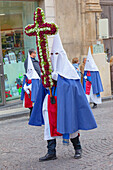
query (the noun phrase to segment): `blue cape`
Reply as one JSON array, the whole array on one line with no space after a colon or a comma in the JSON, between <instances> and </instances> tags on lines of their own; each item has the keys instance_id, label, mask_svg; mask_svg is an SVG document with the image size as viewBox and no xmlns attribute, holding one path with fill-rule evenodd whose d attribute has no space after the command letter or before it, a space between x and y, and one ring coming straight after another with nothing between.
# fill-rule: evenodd
<instances>
[{"instance_id":1,"label":"blue cape","mask_svg":"<svg viewBox=\"0 0 113 170\"><path fill-rule=\"evenodd\" d=\"M36 101L36 99L38 92L39 88L39 84L40 82L39 81L41 80L37 79L32 79L32 83L31 96L31 101L34 102Z\"/></svg>"},{"instance_id":2,"label":"blue cape","mask_svg":"<svg viewBox=\"0 0 113 170\"><path fill-rule=\"evenodd\" d=\"M39 88L35 104L34 105L30 119L29 124L30 125L36 126L40 126L44 124L44 122L42 112L43 103L44 99L47 94L50 94L49 90L43 87L45 86L42 85L42 81L39 86ZM54 91L54 88L52 88L52 95ZM57 92L55 92L55 96L57 96Z\"/></svg>"},{"instance_id":3,"label":"blue cape","mask_svg":"<svg viewBox=\"0 0 113 170\"><path fill-rule=\"evenodd\" d=\"M21 100L25 99L24 98L25 92L23 87L24 87L26 80L26 78L28 77L24 76L22 87L21 96Z\"/></svg>"},{"instance_id":4,"label":"blue cape","mask_svg":"<svg viewBox=\"0 0 113 170\"><path fill-rule=\"evenodd\" d=\"M73 133L79 130L90 130L96 128L97 126L96 122L85 94L82 86L80 82L80 80L70 80L65 78L61 78L59 75L57 83L57 103L58 107L57 116L57 131L63 134L66 133Z\"/></svg>"},{"instance_id":5,"label":"blue cape","mask_svg":"<svg viewBox=\"0 0 113 170\"><path fill-rule=\"evenodd\" d=\"M103 92L103 88L101 80L100 75L98 71L90 71L91 75L91 80L93 92L93 94L100 94L98 93ZM84 78L83 80L83 84L84 90L85 92L86 87L86 83ZM87 71L85 71L84 74L84 76L87 75Z\"/></svg>"},{"instance_id":6,"label":"blue cape","mask_svg":"<svg viewBox=\"0 0 113 170\"><path fill-rule=\"evenodd\" d=\"M39 89L39 84L40 82L39 81L41 80L37 79L32 79L32 83L31 96L31 101L34 102L36 101L37 94ZM26 82L27 77L25 76L23 80L23 82L21 94L21 100L25 99L24 98L24 95L25 93L23 88Z\"/></svg>"},{"instance_id":7,"label":"blue cape","mask_svg":"<svg viewBox=\"0 0 113 170\"><path fill-rule=\"evenodd\" d=\"M60 78L62 77L58 76L57 87L57 131L63 134L68 133L73 133L79 130L88 130L93 129L97 127L97 125L90 107L89 105L82 86L80 82L80 80L71 80L64 78ZM29 125L38 126L40 126L44 124L44 122L42 112L43 102L46 95L47 94L49 94L49 91L43 87L42 83L41 82L39 89L36 102L35 102L33 110L29 121Z\"/></svg>"}]
</instances>

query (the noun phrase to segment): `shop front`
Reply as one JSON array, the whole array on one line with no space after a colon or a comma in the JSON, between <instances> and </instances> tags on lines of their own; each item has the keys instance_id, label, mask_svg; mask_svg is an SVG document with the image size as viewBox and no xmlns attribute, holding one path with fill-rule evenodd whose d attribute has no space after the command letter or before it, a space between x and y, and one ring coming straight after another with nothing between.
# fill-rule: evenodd
<instances>
[{"instance_id":1,"label":"shop front","mask_svg":"<svg viewBox=\"0 0 113 170\"><path fill-rule=\"evenodd\" d=\"M35 37L29 37L24 34L24 29L27 24L33 23L33 14L35 10L38 5L38 1L16 1L12 0L14 1L0 1L0 52L0 104L4 104L6 99L6 101L19 98L21 93L22 84L23 76L25 72L24 67L24 62L27 56L28 51L31 47L36 49L35 41L36 43Z\"/></svg>"}]
</instances>

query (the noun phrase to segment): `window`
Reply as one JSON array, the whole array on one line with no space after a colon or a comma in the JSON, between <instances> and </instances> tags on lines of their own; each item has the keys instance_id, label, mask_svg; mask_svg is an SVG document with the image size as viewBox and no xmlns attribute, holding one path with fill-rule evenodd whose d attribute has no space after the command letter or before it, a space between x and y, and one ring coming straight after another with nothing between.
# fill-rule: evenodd
<instances>
[{"instance_id":1,"label":"window","mask_svg":"<svg viewBox=\"0 0 113 170\"><path fill-rule=\"evenodd\" d=\"M25 74L24 66L24 62L27 56L28 51L31 47L36 49L36 42L35 37L29 37L24 34L24 29L26 25L34 23L33 22L33 14L35 10L38 5L36 1L35 2L17 1L0 1L0 30L1 36L2 50L4 67L5 85L5 89L6 99L8 100L17 98L20 96L21 92L23 76L24 72Z\"/></svg>"}]
</instances>

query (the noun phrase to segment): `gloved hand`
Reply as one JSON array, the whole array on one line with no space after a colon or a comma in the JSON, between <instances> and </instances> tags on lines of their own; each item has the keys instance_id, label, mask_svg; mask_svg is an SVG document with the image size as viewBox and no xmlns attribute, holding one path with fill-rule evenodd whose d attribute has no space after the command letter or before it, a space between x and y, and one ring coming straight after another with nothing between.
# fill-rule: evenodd
<instances>
[{"instance_id":1,"label":"gloved hand","mask_svg":"<svg viewBox=\"0 0 113 170\"><path fill-rule=\"evenodd\" d=\"M30 94L31 88L32 87L31 84L27 86L26 83L23 88L26 93L29 94Z\"/></svg>"}]
</instances>

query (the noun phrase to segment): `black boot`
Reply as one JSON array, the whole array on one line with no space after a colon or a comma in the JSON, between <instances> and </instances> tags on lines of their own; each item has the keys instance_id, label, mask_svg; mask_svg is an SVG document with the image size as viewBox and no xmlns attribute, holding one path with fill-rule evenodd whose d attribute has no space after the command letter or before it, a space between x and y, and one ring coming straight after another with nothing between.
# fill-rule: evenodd
<instances>
[{"instance_id":1,"label":"black boot","mask_svg":"<svg viewBox=\"0 0 113 170\"><path fill-rule=\"evenodd\" d=\"M49 140L47 141L48 145L47 147L48 149L48 153L43 157L39 158L40 163L41 162L46 161L53 160L57 159L56 154L56 139L51 139L53 140Z\"/></svg>"},{"instance_id":2,"label":"black boot","mask_svg":"<svg viewBox=\"0 0 113 170\"><path fill-rule=\"evenodd\" d=\"M93 103L93 105L92 109L93 109L97 108L97 104L95 103Z\"/></svg>"},{"instance_id":3,"label":"black boot","mask_svg":"<svg viewBox=\"0 0 113 170\"><path fill-rule=\"evenodd\" d=\"M74 158L77 159L81 158L82 154L82 150L81 145L79 140L79 136L75 137L77 138L70 139L74 147L75 151L75 153Z\"/></svg>"}]
</instances>

